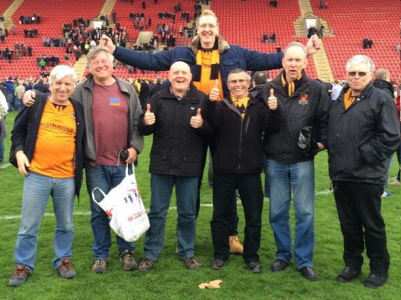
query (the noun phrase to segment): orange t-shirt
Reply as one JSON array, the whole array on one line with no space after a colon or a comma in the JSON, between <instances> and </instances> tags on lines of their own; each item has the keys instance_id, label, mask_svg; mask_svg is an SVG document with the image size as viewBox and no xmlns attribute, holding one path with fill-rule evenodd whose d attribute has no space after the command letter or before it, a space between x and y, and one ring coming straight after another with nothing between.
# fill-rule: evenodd
<instances>
[{"instance_id":1,"label":"orange t-shirt","mask_svg":"<svg viewBox=\"0 0 401 300\"><path fill-rule=\"evenodd\" d=\"M33 157L29 169L42 175L57 178L73 178L75 173L74 166L76 126L74 107L71 103L64 107L59 105L54 105L51 101L47 101L41 119Z\"/></svg>"}]
</instances>

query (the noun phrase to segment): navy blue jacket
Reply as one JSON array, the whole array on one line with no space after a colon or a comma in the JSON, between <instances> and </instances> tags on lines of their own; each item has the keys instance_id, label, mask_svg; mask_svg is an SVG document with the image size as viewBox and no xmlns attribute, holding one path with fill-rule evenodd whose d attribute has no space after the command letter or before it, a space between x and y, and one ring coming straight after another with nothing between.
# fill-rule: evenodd
<instances>
[{"instance_id":1,"label":"navy blue jacket","mask_svg":"<svg viewBox=\"0 0 401 300\"><path fill-rule=\"evenodd\" d=\"M244 70L259 71L282 68L282 63L283 53L272 53L268 54L250 50L234 45L230 45L220 36L218 36L218 47L220 54L220 68L222 80L222 84L224 91L224 97L229 97L229 92L227 85L227 81L228 75L233 69L240 68ZM139 52L120 47L117 47L113 54L117 60L144 70L164 71L170 69L171 65L177 61L185 61L191 68L191 72L194 73L196 65L196 55L199 45L199 39L197 36L189 46L177 47L167 51L161 51L153 54L145 52Z\"/></svg>"},{"instance_id":2,"label":"navy blue jacket","mask_svg":"<svg viewBox=\"0 0 401 300\"><path fill-rule=\"evenodd\" d=\"M16 161L15 153L20 150L23 150L29 161L31 162L34 154L39 127L41 119L47 101L48 94L36 93L35 105L28 107L24 107L15 119L11 139L12 143L10 157L10 163L18 168L17 159ZM84 114L82 105L74 100L70 99L75 111L76 129L74 167L75 165L75 192L78 197L82 182L83 170L83 158L84 125ZM57 141L48 141L52 143Z\"/></svg>"}]
</instances>

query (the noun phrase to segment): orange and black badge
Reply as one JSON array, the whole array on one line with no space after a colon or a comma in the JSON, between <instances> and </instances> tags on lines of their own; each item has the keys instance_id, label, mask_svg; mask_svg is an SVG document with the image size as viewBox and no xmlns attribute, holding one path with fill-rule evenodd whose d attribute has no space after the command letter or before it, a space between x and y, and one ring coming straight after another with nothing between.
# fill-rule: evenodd
<instances>
[{"instance_id":1,"label":"orange and black badge","mask_svg":"<svg viewBox=\"0 0 401 300\"><path fill-rule=\"evenodd\" d=\"M308 103L308 95L306 94L301 94L299 102L299 104L303 105L307 105Z\"/></svg>"}]
</instances>

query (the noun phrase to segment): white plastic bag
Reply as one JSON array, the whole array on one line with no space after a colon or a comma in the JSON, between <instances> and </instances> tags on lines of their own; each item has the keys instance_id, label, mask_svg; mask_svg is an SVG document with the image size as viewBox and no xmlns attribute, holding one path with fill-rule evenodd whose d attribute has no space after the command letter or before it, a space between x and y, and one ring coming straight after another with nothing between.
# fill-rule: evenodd
<instances>
[{"instance_id":1,"label":"white plastic bag","mask_svg":"<svg viewBox=\"0 0 401 300\"><path fill-rule=\"evenodd\" d=\"M132 166L133 174L129 175L128 172L128 164L126 170L126 176L121 183L112 189L107 195L99 188L95 188L92 192L92 200L96 203L104 210L109 217L110 222L110 226L120 237L129 242L135 241L148 230L150 226L148 217L141 197L138 189L135 175L134 166ZM94 193L97 189L105 197L100 202L96 202Z\"/></svg>"}]
</instances>

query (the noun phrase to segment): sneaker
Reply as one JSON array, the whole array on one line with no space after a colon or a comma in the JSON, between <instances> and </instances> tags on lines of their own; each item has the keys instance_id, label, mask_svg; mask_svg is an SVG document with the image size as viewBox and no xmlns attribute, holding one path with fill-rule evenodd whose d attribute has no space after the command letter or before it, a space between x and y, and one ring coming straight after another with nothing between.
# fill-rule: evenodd
<instances>
[{"instance_id":1,"label":"sneaker","mask_svg":"<svg viewBox=\"0 0 401 300\"><path fill-rule=\"evenodd\" d=\"M106 261L105 259L97 259L94 264L92 268L92 272L97 273L102 273L102 274L107 272Z\"/></svg>"},{"instance_id":2,"label":"sneaker","mask_svg":"<svg viewBox=\"0 0 401 300\"><path fill-rule=\"evenodd\" d=\"M390 185L400 185L400 181L398 179L394 179L396 180L389 182Z\"/></svg>"},{"instance_id":3,"label":"sneaker","mask_svg":"<svg viewBox=\"0 0 401 300\"><path fill-rule=\"evenodd\" d=\"M260 264L258 263L260 262L250 262L248 265L249 270L254 273L261 273L262 269Z\"/></svg>"},{"instance_id":4,"label":"sneaker","mask_svg":"<svg viewBox=\"0 0 401 300\"><path fill-rule=\"evenodd\" d=\"M185 264L191 269L197 269L201 267L201 263L194 257L189 257L184 259Z\"/></svg>"},{"instance_id":5,"label":"sneaker","mask_svg":"<svg viewBox=\"0 0 401 300\"><path fill-rule=\"evenodd\" d=\"M344 282L342 283L350 282L356 278L361 274L361 270L359 269L355 269L348 267L346 267L338 274L337 279L338 282Z\"/></svg>"},{"instance_id":6,"label":"sneaker","mask_svg":"<svg viewBox=\"0 0 401 300\"><path fill-rule=\"evenodd\" d=\"M126 250L121 254L120 258L120 262L124 263L123 264L123 269L127 271L129 271L134 270L138 268L138 265L134 259L132 251Z\"/></svg>"},{"instance_id":7,"label":"sneaker","mask_svg":"<svg viewBox=\"0 0 401 300\"><path fill-rule=\"evenodd\" d=\"M146 258L144 258L139 265L139 270L145 272L149 271L153 266L154 265L154 261L150 259Z\"/></svg>"},{"instance_id":8,"label":"sneaker","mask_svg":"<svg viewBox=\"0 0 401 300\"><path fill-rule=\"evenodd\" d=\"M239 241L238 236L230 236L229 239L230 253L235 254L242 254L243 252L243 247Z\"/></svg>"},{"instance_id":9,"label":"sneaker","mask_svg":"<svg viewBox=\"0 0 401 300\"><path fill-rule=\"evenodd\" d=\"M394 195L390 192L384 191L382 195L380 196L383 197L390 197Z\"/></svg>"},{"instance_id":10,"label":"sneaker","mask_svg":"<svg viewBox=\"0 0 401 300\"><path fill-rule=\"evenodd\" d=\"M17 265L17 266L12 276L9 280L9 286L14 286L16 287L22 285L26 280L30 273L28 268L22 265Z\"/></svg>"},{"instance_id":11,"label":"sneaker","mask_svg":"<svg viewBox=\"0 0 401 300\"><path fill-rule=\"evenodd\" d=\"M57 271L62 278L67 279L71 279L75 277L76 276L76 272L73 268L71 262L69 258L65 257L66 258L61 258L61 264L58 268Z\"/></svg>"},{"instance_id":12,"label":"sneaker","mask_svg":"<svg viewBox=\"0 0 401 300\"><path fill-rule=\"evenodd\" d=\"M388 275L382 276L370 273L367 279L365 280L364 285L365 287L374 288L378 288L384 285L388 280Z\"/></svg>"}]
</instances>

